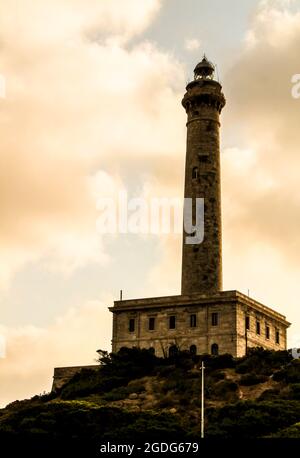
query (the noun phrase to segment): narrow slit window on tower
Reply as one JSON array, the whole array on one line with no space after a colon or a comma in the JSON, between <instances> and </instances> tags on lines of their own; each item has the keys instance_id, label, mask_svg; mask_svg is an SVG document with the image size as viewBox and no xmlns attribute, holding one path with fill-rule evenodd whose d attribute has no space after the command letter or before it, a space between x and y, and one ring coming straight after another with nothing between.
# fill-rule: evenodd
<instances>
[{"instance_id":1,"label":"narrow slit window on tower","mask_svg":"<svg viewBox=\"0 0 300 458\"><path fill-rule=\"evenodd\" d=\"M276 344L279 344L280 342L280 334L278 329L276 329L275 334L275 340Z\"/></svg>"},{"instance_id":2,"label":"narrow slit window on tower","mask_svg":"<svg viewBox=\"0 0 300 458\"><path fill-rule=\"evenodd\" d=\"M200 162L207 163L209 159L208 155L199 155L199 158Z\"/></svg>"},{"instance_id":3,"label":"narrow slit window on tower","mask_svg":"<svg viewBox=\"0 0 300 458\"><path fill-rule=\"evenodd\" d=\"M218 313L214 312L215 313L212 313L211 317L212 319L211 324L212 322L212 326L217 326L218 324Z\"/></svg>"},{"instance_id":4,"label":"narrow slit window on tower","mask_svg":"<svg viewBox=\"0 0 300 458\"><path fill-rule=\"evenodd\" d=\"M270 328L267 324L266 327L265 331L266 335L266 339L268 339L269 341L270 337Z\"/></svg>"},{"instance_id":5,"label":"narrow slit window on tower","mask_svg":"<svg viewBox=\"0 0 300 458\"><path fill-rule=\"evenodd\" d=\"M135 320L136 319L132 318L130 319L129 320L129 332L134 332L135 330Z\"/></svg>"},{"instance_id":6,"label":"narrow slit window on tower","mask_svg":"<svg viewBox=\"0 0 300 458\"><path fill-rule=\"evenodd\" d=\"M176 316L173 315L169 317L169 329L175 329L176 325Z\"/></svg>"},{"instance_id":7,"label":"narrow slit window on tower","mask_svg":"<svg viewBox=\"0 0 300 458\"><path fill-rule=\"evenodd\" d=\"M196 327L197 325L197 315L195 314L191 314L190 317L190 327Z\"/></svg>"},{"instance_id":8,"label":"narrow slit window on tower","mask_svg":"<svg viewBox=\"0 0 300 458\"><path fill-rule=\"evenodd\" d=\"M150 317L149 320L149 330L155 330L155 317Z\"/></svg>"},{"instance_id":9,"label":"narrow slit window on tower","mask_svg":"<svg viewBox=\"0 0 300 458\"><path fill-rule=\"evenodd\" d=\"M260 323L257 319L256 324L256 334L260 335L261 331L260 330Z\"/></svg>"},{"instance_id":10,"label":"narrow slit window on tower","mask_svg":"<svg viewBox=\"0 0 300 458\"><path fill-rule=\"evenodd\" d=\"M193 167L192 172L192 177L193 179L197 179L199 175L198 167Z\"/></svg>"}]
</instances>

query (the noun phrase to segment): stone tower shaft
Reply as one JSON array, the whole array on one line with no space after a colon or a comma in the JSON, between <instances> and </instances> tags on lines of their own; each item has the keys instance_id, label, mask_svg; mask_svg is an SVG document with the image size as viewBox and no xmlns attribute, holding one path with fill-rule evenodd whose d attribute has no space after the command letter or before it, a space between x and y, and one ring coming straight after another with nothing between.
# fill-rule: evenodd
<instances>
[{"instance_id":1,"label":"stone tower shaft","mask_svg":"<svg viewBox=\"0 0 300 458\"><path fill-rule=\"evenodd\" d=\"M195 79L187 85L182 104L187 114L187 136L184 198L204 198L204 241L199 244L188 244L184 242L187 234L183 231L182 274L182 294L196 293L205 294L214 294L222 289L222 244L221 211L220 162L220 146L219 135L220 123L219 118L221 111L225 104L225 100L220 83L213 79L214 66L205 58L195 67Z\"/></svg>"}]
</instances>

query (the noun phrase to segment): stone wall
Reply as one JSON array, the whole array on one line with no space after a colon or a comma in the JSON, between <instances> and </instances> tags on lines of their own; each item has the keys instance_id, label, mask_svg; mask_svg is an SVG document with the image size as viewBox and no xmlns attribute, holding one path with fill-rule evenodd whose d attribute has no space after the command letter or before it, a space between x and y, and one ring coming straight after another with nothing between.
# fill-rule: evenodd
<instances>
[{"instance_id":1,"label":"stone wall","mask_svg":"<svg viewBox=\"0 0 300 458\"><path fill-rule=\"evenodd\" d=\"M60 388L72 378L75 374L80 372L83 369L88 369L95 370L99 369L99 365L90 365L86 366L80 366L62 367L58 367L54 369L52 391L56 391Z\"/></svg>"},{"instance_id":2,"label":"stone wall","mask_svg":"<svg viewBox=\"0 0 300 458\"><path fill-rule=\"evenodd\" d=\"M113 339L113 351L117 351L122 347L130 347L137 346L143 348L154 348L156 356L162 356L168 354L170 346L174 345L178 346L181 350L189 350L191 345L195 345L197 349L197 353L210 353L212 344L217 343L222 353L235 353L235 331L232 325L235 321L235 310L234 306L228 305L224 306L216 304L217 305L195 305L188 307L178 307L158 308L147 311L145 310L120 312L115 315L115 323L117 335L117 339ZM169 329L169 318L172 314L176 317L176 329ZM216 327L211 325L212 313L218 313L219 323ZM197 318L197 327L190 327L190 317L193 313ZM154 330L149 330L149 318L154 316L156 325ZM129 319L135 319L135 332L129 332Z\"/></svg>"},{"instance_id":3,"label":"stone wall","mask_svg":"<svg viewBox=\"0 0 300 458\"><path fill-rule=\"evenodd\" d=\"M272 313L268 313L264 310L259 310L250 306L252 305L239 304L237 310L237 325L238 341L237 356L244 356L246 349L246 345L248 348L253 347L261 347L272 350L285 350L287 345L287 324L284 320L277 317ZM249 329L246 331L246 316L249 316ZM257 333L256 324L258 321L260 325L260 334ZM279 331L279 343L276 342L276 331ZM266 330L267 325L269 328L269 337L267 339Z\"/></svg>"}]
</instances>

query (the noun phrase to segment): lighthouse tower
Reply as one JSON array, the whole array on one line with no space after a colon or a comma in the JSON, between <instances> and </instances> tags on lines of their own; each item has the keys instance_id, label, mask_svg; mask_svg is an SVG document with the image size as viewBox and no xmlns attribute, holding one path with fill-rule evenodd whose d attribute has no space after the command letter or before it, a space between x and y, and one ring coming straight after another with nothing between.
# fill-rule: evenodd
<instances>
[{"instance_id":1,"label":"lighthouse tower","mask_svg":"<svg viewBox=\"0 0 300 458\"><path fill-rule=\"evenodd\" d=\"M219 119L221 111L225 104L225 100L220 83L214 79L214 66L204 56L202 60L194 69L194 80L187 85L182 104L187 114L187 135L184 198L192 198L193 204L196 198L204 198L204 238L201 244L186 244L187 233L183 232L182 271L182 281L181 286L182 294L198 293L203 294L213 294L222 290L222 246L221 213L220 164L220 144L219 137L220 123Z\"/></svg>"}]
</instances>

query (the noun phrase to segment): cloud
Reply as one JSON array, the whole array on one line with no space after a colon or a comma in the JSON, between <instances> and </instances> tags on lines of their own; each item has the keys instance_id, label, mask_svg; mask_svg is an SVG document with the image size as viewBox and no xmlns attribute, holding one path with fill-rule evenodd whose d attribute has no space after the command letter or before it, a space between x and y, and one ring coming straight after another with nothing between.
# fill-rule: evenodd
<instances>
[{"instance_id":1,"label":"cloud","mask_svg":"<svg viewBox=\"0 0 300 458\"><path fill-rule=\"evenodd\" d=\"M259 237L274 245L286 257L287 261L297 264L297 260L300 249L300 235L297 229L300 222L300 199L298 190L300 158L298 152L300 141L300 133L298 126L300 105L291 95L291 77L299 66L300 30L300 12L293 13L283 6L287 2L280 2L281 8L274 8L273 3L264 2L253 22L251 32L255 39L251 45L247 44L227 76L225 84L229 108L226 114L224 129L230 124L238 122L243 135L241 149L247 148L253 152L251 162L247 164L247 157L244 151L239 151L240 161L244 162L244 169L236 168L234 164L236 155L228 150L224 154L226 182L224 184L229 200L239 202L239 208L235 216L235 224L238 220L237 233L241 234L240 227L246 227L253 238ZM236 188L240 190L237 195Z\"/></svg>"},{"instance_id":2,"label":"cloud","mask_svg":"<svg viewBox=\"0 0 300 458\"><path fill-rule=\"evenodd\" d=\"M187 51L191 52L195 51L199 49L201 45L201 43L198 39L194 38L190 38L185 40L184 46Z\"/></svg>"},{"instance_id":3,"label":"cloud","mask_svg":"<svg viewBox=\"0 0 300 458\"><path fill-rule=\"evenodd\" d=\"M67 0L38 2L25 0L17 5L13 2L1 4L0 35L1 43L0 72L5 76L7 83L6 99L0 100L0 215L1 223L0 248L4 256L0 271L0 287L7 286L14 273L30 263L42 259L43 264L52 268L62 266L62 270L68 272L90 262L105 262L107 256L96 233L97 212L95 199L89 185L89 178L104 169L114 177L119 174L120 163L141 158L150 160L179 152L184 130L174 129L174 124L181 124L180 115L173 117L180 96L179 89L184 80L183 68L173 57L158 50L155 46L143 41L128 48L128 40L142 32L151 22L159 10L159 0L112 0L107 2L75 0L72 4ZM15 39L16 22L18 26L18 40Z\"/></svg>"},{"instance_id":4,"label":"cloud","mask_svg":"<svg viewBox=\"0 0 300 458\"><path fill-rule=\"evenodd\" d=\"M299 232L300 218L299 173L300 159L298 151L300 142L299 119L300 103L291 96L291 76L299 71L300 27L300 12L290 8L293 2L268 2L261 2L246 36L246 40L224 80L224 89L228 105L224 108L222 133L225 146L222 156L222 185L224 233L224 269L227 287L232 288L234 283L240 284L245 293L249 287L257 298L285 314L297 325L299 288L298 283L299 271L300 236ZM289 334L293 340L294 327Z\"/></svg>"},{"instance_id":5,"label":"cloud","mask_svg":"<svg viewBox=\"0 0 300 458\"><path fill-rule=\"evenodd\" d=\"M77 309L70 309L62 316L57 318L54 324L44 328L31 326L11 328L0 326L0 334L5 340L6 346L5 357L0 360L0 405L4 406L13 400L27 398L44 391L48 392L51 388L54 367L83 365L94 364L97 357L96 350L100 348L110 350L111 326L111 314L106 307L112 302L109 296L100 301L90 301Z\"/></svg>"},{"instance_id":6,"label":"cloud","mask_svg":"<svg viewBox=\"0 0 300 458\"><path fill-rule=\"evenodd\" d=\"M55 44L61 46L76 39L92 36L115 37L125 41L142 32L149 24L160 8L160 0L145 0L141 2L137 0L112 0L108 1L91 0L87 3L83 0L55 0L39 3L34 0L24 0L20 2L6 2L1 5L0 36L5 44L12 47L40 49L42 53L46 51L46 46ZM18 40L15 40L15 34L16 26L18 30Z\"/></svg>"},{"instance_id":7,"label":"cloud","mask_svg":"<svg viewBox=\"0 0 300 458\"><path fill-rule=\"evenodd\" d=\"M0 288L9 288L16 273L31 264L69 276L74 270L93 263L106 264L111 260L96 229L98 199L121 185L128 186L133 173L138 186L143 186L144 177L160 169L161 164L170 167L180 154L184 139L184 112L178 109L185 77L183 67L174 57L146 41L129 41L148 27L159 10L160 0L131 0L89 1L47 0L43 2L25 0L16 2L2 2L0 9L0 72L6 78L6 99L0 99L0 249L1 253ZM111 317L106 308L107 303L91 302L87 297L84 307L61 313L61 318L54 324L41 328L34 325L25 327L1 327L0 334L6 337L7 357L0 360L0 387L2 404L50 389L53 366L93 363L96 348L110 348ZM18 310L16 304L11 312L18 323ZM9 291L2 292L9 302ZM27 308L32 312L30 301Z\"/></svg>"}]
</instances>

